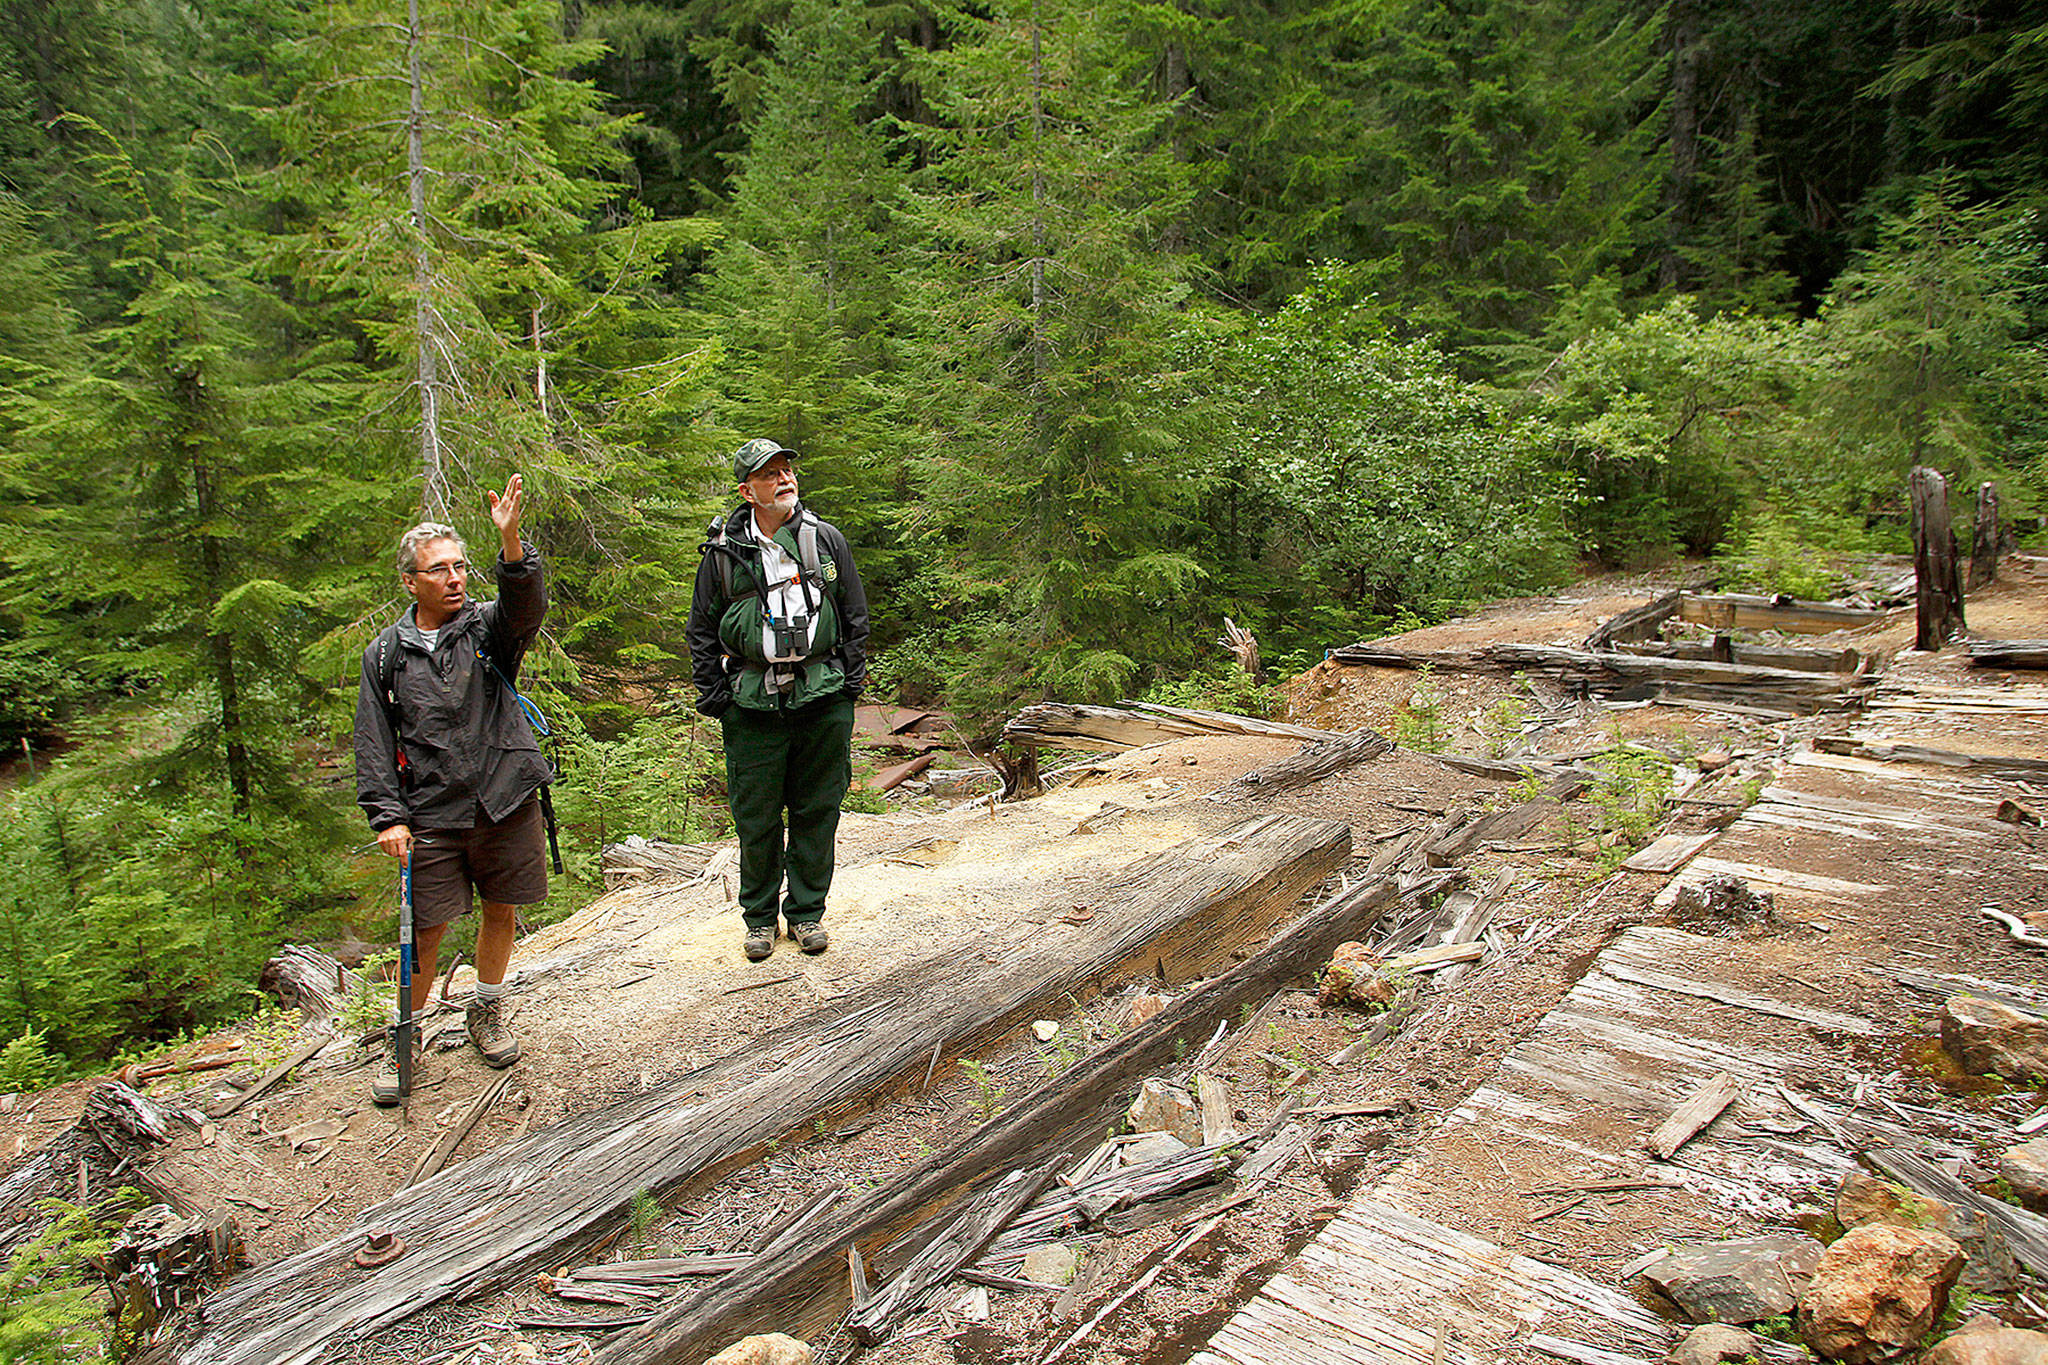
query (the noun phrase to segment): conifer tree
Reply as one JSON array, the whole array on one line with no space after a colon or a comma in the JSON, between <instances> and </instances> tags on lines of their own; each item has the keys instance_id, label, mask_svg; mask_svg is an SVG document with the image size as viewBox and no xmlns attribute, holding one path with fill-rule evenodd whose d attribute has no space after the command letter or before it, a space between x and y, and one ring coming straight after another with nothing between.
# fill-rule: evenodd
<instances>
[{"instance_id":1,"label":"conifer tree","mask_svg":"<svg viewBox=\"0 0 2048 1365\"><path fill-rule=\"evenodd\" d=\"M1358 62L1358 169L1348 184L1342 257L1366 263L1371 281L1409 329L1442 335L1455 347L1508 344L1539 324L1554 288L1583 284L1605 271L1647 272L1663 172L1653 118L1662 82L1654 25L1617 0L1561 8L1528 0L1482 0L1474 5L1422 0L1394 12Z\"/></svg>"},{"instance_id":2,"label":"conifer tree","mask_svg":"<svg viewBox=\"0 0 2048 1365\"><path fill-rule=\"evenodd\" d=\"M789 24L775 34L775 59L762 76L758 115L748 123L749 149L741 156L725 240L711 261L705 303L721 357L714 417L730 443L769 435L803 454L804 495L824 506L861 549L863 577L876 578L896 548L884 534L902 476L903 424L891 411L894 211L902 176L890 159L877 97L886 72L860 9L799 0Z\"/></svg>"},{"instance_id":3,"label":"conifer tree","mask_svg":"<svg viewBox=\"0 0 2048 1365\"><path fill-rule=\"evenodd\" d=\"M987 613L974 664L985 704L1037 689L1102 698L1129 686L1142 662L1177 649L1176 611L1203 571L1176 547L1182 481L1174 459L1180 437L1167 358L1190 268L1164 241L1187 201L1187 176L1161 135L1168 106L1145 95L1139 73L1149 58L1124 39L1136 26L1131 9L1051 0L1008 0L981 17L953 15L958 46L933 53L921 70L939 124L918 129L927 161L905 206L920 245L909 267L919 410L925 422L918 470L925 501L920 543L953 574L954 611Z\"/></svg>"}]
</instances>

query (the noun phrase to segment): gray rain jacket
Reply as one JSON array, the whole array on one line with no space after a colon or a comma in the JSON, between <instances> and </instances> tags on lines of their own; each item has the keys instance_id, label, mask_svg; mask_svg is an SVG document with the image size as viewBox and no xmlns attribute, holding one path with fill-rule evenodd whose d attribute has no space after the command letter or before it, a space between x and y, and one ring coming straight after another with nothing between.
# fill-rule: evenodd
<instances>
[{"instance_id":1,"label":"gray rain jacket","mask_svg":"<svg viewBox=\"0 0 2048 1365\"><path fill-rule=\"evenodd\" d=\"M512 680L547 611L544 572L539 554L527 545L516 564L498 558L495 568L500 595L495 602L470 602L441 628L430 653L410 611L365 649L355 721L354 742L359 803L375 831L403 823L414 829L465 829L477 826L479 813L496 823L514 812L553 776L528 721L509 690L478 655L479 647ZM378 656L380 640L393 633L391 672L397 728L384 694ZM402 777L396 760L401 744L407 761Z\"/></svg>"}]
</instances>

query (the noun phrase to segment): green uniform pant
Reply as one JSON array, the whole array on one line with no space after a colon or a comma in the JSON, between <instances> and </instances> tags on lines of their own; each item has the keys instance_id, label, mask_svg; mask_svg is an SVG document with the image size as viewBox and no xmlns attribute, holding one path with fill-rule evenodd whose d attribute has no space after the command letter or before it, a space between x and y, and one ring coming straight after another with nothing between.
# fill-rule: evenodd
<instances>
[{"instance_id":1,"label":"green uniform pant","mask_svg":"<svg viewBox=\"0 0 2048 1365\"><path fill-rule=\"evenodd\" d=\"M786 868L788 892L779 909L791 924L821 919L833 874L840 805L851 783L850 743L854 713L853 699L844 692L799 710L767 713L735 705L721 718L729 801L740 846L740 904L747 927L775 927Z\"/></svg>"}]
</instances>

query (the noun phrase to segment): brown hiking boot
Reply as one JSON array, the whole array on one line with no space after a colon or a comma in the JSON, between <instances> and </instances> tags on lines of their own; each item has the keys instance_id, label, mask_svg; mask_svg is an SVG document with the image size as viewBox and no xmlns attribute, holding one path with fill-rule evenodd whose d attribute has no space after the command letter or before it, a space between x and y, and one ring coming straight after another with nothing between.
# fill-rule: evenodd
<instances>
[{"instance_id":1,"label":"brown hiking boot","mask_svg":"<svg viewBox=\"0 0 2048 1365\"><path fill-rule=\"evenodd\" d=\"M813 955L825 952L829 945L829 935L818 920L788 924L789 937L798 943L804 953Z\"/></svg>"},{"instance_id":2,"label":"brown hiking boot","mask_svg":"<svg viewBox=\"0 0 2048 1365\"><path fill-rule=\"evenodd\" d=\"M396 1105L402 1100L397 1062L397 1049L394 1041L387 1045L383 1060L374 1074L370 1084L370 1093L374 1104L384 1107ZM417 1079L419 1062L424 1050L415 1028L413 1076Z\"/></svg>"},{"instance_id":3,"label":"brown hiking boot","mask_svg":"<svg viewBox=\"0 0 2048 1365\"><path fill-rule=\"evenodd\" d=\"M488 1065L497 1068L508 1067L520 1059L521 1049L509 1028L506 1017L506 999L501 996L487 1001L471 998L466 1011L466 1032Z\"/></svg>"},{"instance_id":4,"label":"brown hiking boot","mask_svg":"<svg viewBox=\"0 0 2048 1365\"><path fill-rule=\"evenodd\" d=\"M747 960L757 962L768 958L773 952L775 932L772 926L748 926L744 942L744 950Z\"/></svg>"}]
</instances>

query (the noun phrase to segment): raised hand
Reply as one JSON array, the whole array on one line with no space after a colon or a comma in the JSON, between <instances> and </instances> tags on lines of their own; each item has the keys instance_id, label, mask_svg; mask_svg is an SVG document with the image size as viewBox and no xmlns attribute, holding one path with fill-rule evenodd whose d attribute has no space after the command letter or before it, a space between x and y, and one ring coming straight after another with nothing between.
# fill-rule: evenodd
<instances>
[{"instance_id":1,"label":"raised hand","mask_svg":"<svg viewBox=\"0 0 2048 1365\"><path fill-rule=\"evenodd\" d=\"M523 495L522 476L516 473L511 477L502 495L492 491L486 491L491 519L500 532L503 557L509 562L518 560L523 553L519 532Z\"/></svg>"}]
</instances>

